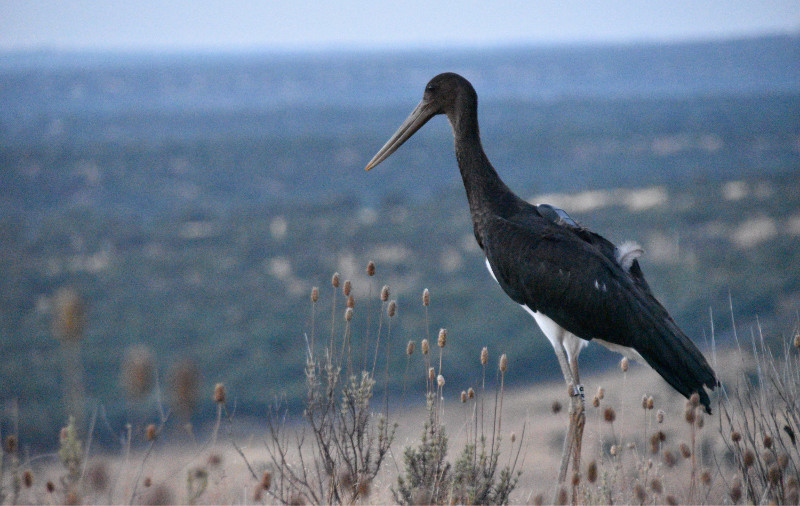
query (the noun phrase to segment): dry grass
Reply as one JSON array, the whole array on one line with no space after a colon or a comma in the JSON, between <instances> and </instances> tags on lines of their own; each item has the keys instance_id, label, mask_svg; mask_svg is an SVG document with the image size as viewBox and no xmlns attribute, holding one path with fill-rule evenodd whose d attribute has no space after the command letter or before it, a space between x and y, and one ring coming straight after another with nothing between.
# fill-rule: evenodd
<instances>
[{"instance_id":1,"label":"dry grass","mask_svg":"<svg viewBox=\"0 0 800 506\"><path fill-rule=\"evenodd\" d=\"M408 371L421 371L420 361L431 375L425 391L405 390L401 413L399 399L371 400L371 385L364 410L342 419L345 431L323 420L336 415L344 384L326 385L332 404L315 413L322 416L288 424L278 408L266 428L263 421L240 420L227 410L224 386L218 385L212 395L218 406L218 422L207 437L181 431L180 422L160 406L159 423L145 426L141 435L129 431L120 453L106 453L91 446L91 434L82 437L69 426L62 431L59 455L20 455L15 434L3 434L0 503L168 504L173 502L207 504L298 502L390 503L398 499L398 476L408 476L408 448L422 448L420 438L426 420L448 437L443 463L455 474L464 448L474 447L470 460L476 462L482 440L492 467L486 482L496 486L502 469L522 476L512 487L511 503L547 503L554 497L563 502L594 503L797 503L800 457L793 435L798 433L800 417L796 400L800 389L799 344L788 343L776 357L754 337L751 353L739 349L717 354L713 359L726 389L713 415L706 415L673 391L648 367L633 365L583 377L587 400L582 470L570 479L577 484L578 495L560 494L555 480L568 419L566 391L562 382L500 390L500 383L469 394L447 384L447 334L443 328L434 346L407 347ZM334 295L331 304L331 329L314 325L305 347L312 375L321 380L322 367L333 367L344 377L361 373L353 364L365 362L372 369L363 373L372 382L386 381L381 366L397 308L389 300L390 288L385 287L375 296L381 315L372 317L375 349L363 351L370 360L351 360L353 304ZM336 449L357 433L388 436L386 418L397 428L381 462L360 453L381 448L367 437L337 455ZM412 496L415 500L468 501L463 478L439 476L439 495ZM501 359L476 349L474 355L493 377ZM312 290L312 318L324 317L319 289ZM353 287L333 277L333 294ZM482 501L503 501L509 496L488 494ZM431 294L426 290L423 301L427 318ZM408 385L422 384L409 376ZM352 479L369 473L369 480ZM292 484L292 475L303 479Z\"/></svg>"}]
</instances>

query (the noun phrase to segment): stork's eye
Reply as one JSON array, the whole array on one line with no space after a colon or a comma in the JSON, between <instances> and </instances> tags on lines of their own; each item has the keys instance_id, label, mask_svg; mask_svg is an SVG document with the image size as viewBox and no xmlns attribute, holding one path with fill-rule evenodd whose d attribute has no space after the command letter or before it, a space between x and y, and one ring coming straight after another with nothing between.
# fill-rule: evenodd
<instances>
[{"instance_id":1,"label":"stork's eye","mask_svg":"<svg viewBox=\"0 0 800 506\"><path fill-rule=\"evenodd\" d=\"M437 88L435 84L428 84L425 89L426 92L434 92L436 89Z\"/></svg>"}]
</instances>

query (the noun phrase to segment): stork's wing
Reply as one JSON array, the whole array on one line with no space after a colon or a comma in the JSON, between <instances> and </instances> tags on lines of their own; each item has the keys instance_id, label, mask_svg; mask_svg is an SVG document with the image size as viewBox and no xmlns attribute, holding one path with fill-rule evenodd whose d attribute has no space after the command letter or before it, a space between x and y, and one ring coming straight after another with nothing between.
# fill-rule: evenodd
<instances>
[{"instance_id":1,"label":"stork's wing","mask_svg":"<svg viewBox=\"0 0 800 506\"><path fill-rule=\"evenodd\" d=\"M696 346L677 326L660 303L654 298L647 287L637 282L634 276L604 254L598 246L579 237L571 231L546 219L526 220L524 225L498 217L489 217L484 230L483 244L485 253L494 274L502 288L513 300L545 315L573 334L587 340L596 338L635 349L674 388L687 397L696 391L708 410L710 400L703 386L713 388L717 383L714 373Z\"/></svg>"},{"instance_id":2,"label":"stork's wing","mask_svg":"<svg viewBox=\"0 0 800 506\"><path fill-rule=\"evenodd\" d=\"M600 235L582 226L570 217L566 211L547 204L541 204L535 207L538 214L575 235L583 241L594 246L607 258L613 262L618 262L618 249L613 243ZM638 262L634 257L626 269L636 284L651 296L653 296ZM531 212L524 212L509 219L513 222L517 218L522 218L520 225L531 218Z\"/></svg>"}]
</instances>

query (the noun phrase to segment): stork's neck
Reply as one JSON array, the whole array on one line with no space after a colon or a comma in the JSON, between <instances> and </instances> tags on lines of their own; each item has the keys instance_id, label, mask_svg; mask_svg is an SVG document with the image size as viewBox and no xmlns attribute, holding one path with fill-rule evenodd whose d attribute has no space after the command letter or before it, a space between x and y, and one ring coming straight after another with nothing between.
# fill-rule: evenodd
<instances>
[{"instance_id":1,"label":"stork's neck","mask_svg":"<svg viewBox=\"0 0 800 506\"><path fill-rule=\"evenodd\" d=\"M484 152L480 139L477 117L477 103L475 106L461 109L462 113L457 115L449 116L455 139L455 152L465 188L475 229L476 236L479 235L486 217L493 214L505 217L509 212L514 210L519 203L519 199L505 184L500 178Z\"/></svg>"}]
</instances>

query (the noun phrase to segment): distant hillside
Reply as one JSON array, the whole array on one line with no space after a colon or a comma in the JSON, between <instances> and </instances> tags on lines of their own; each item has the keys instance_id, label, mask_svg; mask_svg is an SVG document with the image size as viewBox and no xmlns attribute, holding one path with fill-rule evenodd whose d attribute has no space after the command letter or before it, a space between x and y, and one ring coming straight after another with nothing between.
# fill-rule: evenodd
<instances>
[{"instance_id":1,"label":"distant hillside","mask_svg":"<svg viewBox=\"0 0 800 506\"><path fill-rule=\"evenodd\" d=\"M281 390L295 404L303 393L303 337L310 332L310 287L321 287L317 332L329 332L331 275L335 270L354 282L357 343L372 346L375 335L365 333L367 314L374 327L380 286L389 283L400 308L392 329L398 353L392 365L403 368L405 342L426 335L420 292L431 289L430 328L448 327L452 363L466 364L447 377L454 385L478 377L474 355L483 346L509 353L513 371L528 371L533 356L550 346L538 334L533 321L503 295L487 274L473 236L447 124L438 118L381 167L367 174L362 168L418 101L425 81L440 70L458 70L473 80L480 95L482 136L488 154L507 183L522 196L563 206L573 217L616 242L636 239L646 250L642 263L651 285L681 326L701 344L708 343L712 314L721 343L729 339L729 303L746 334L757 317L769 340L796 326L800 289L800 80L800 37L673 45L507 49L475 52L285 55L5 55L0 61L0 375L3 427L18 420L23 444L49 446L64 420L62 397L64 357L51 333L52 296L61 286L76 287L88 306L87 333L80 351L89 404L103 407L101 443L115 440L134 407L121 394L119 373L125 348L142 343L152 349L165 386L176 363L191 358L201 371L202 396L218 381L227 382L241 416L259 415ZM545 362L536 377L510 374L510 383L558 376L555 360ZM587 364L601 366L610 356L587 351ZM363 272L369 259L378 263L378 275L371 282ZM213 414L201 411L193 421L203 423ZM334 317L341 318L341 293Z\"/></svg>"},{"instance_id":2,"label":"distant hillside","mask_svg":"<svg viewBox=\"0 0 800 506\"><path fill-rule=\"evenodd\" d=\"M3 171L0 205L4 211L50 209L80 194L79 200L115 213L136 214L196 206L219 207L301 200L310 202L350 195L372 202L393 193L414 194L455 185L449 128L436 122L398 154L393 165L381 169L380 184L360 173L362 166L418 101L425 81L443 70L455 70L470 78L481 96L482 133L491 158L514 186L526 191L561 191L615 185L638 186L671 181L689 182L710 178L728 179L798 166L796 141L800 126L800 36L666 45L626 45L606 47L525 48L434 53L267 55L263 54L207 55L33 54L7 55L0 60L0 161ZM424 171L397 170L407 166L424 166Z\"/></svg>"},{"instance_id":3,"label":"distant hillside","mask_svg":"<svg viewBox=\"0 0 800 506\"><path fill-rule=\"evenodd\" d=\"M558 378L558 366L533 321L502 294L486 272L471 231L463 189L457 188L420 202L388 201L373 207L342 199L336 203L225 210L158 216L146 221L124 219L77 206L40 216L0 218L0 292L3 296L0 329L5 359L0 364L4 393L19 401L21 433L44 443L63 421L61 402L61 351L50 330L52 295L61 286L76 286L88 305L88 333L81 347L89 400L102 406L111 427L121 431L130 406L122 395L120 369L125 348L141 342L153 350L167 400L174 365L190 358L201 372L200 395L207 396L215 382L224 381L235 395L238 416L261 416L275 396L284 393L293 404L303 392L302 362L305 338L310 332L310 288L321 287L316 333L328 340L331 313L330 276L336 270L353 282L357 308L353 338L357 350L374 347L380 285L387 283L400 306L393 328L392 370L403 370L405 342L426 337L421 290L431 289L430 332L447 327L450 364L448 381L458 385L480 376L477 352L487 344L493 353L508 352L512 363L510 383ZM800 195L796 190L797 175L685 186L666 186L532 197L571 209L572 216L616 242L636 239L646 250L642 263L652 288L679 323L703 348L709 346L713 316L719 347L731 342L730 302L743 337L755 330L756 317L768 341L793 331L800 295ZM617 359L597 347L591 347L583 357L586 371ZM363 272L369 259L378 263L378 273L372 281ZM341 337L343 298L339 293L336 339ZM534 356L545 356L534 377L528 375ZM194 422L208 420L212 413L200 412ZM392 388L400 388L402 377L394 374ZM368 319L373 327L369 335L364 332Z\"/></svg>"}]
</instances>

